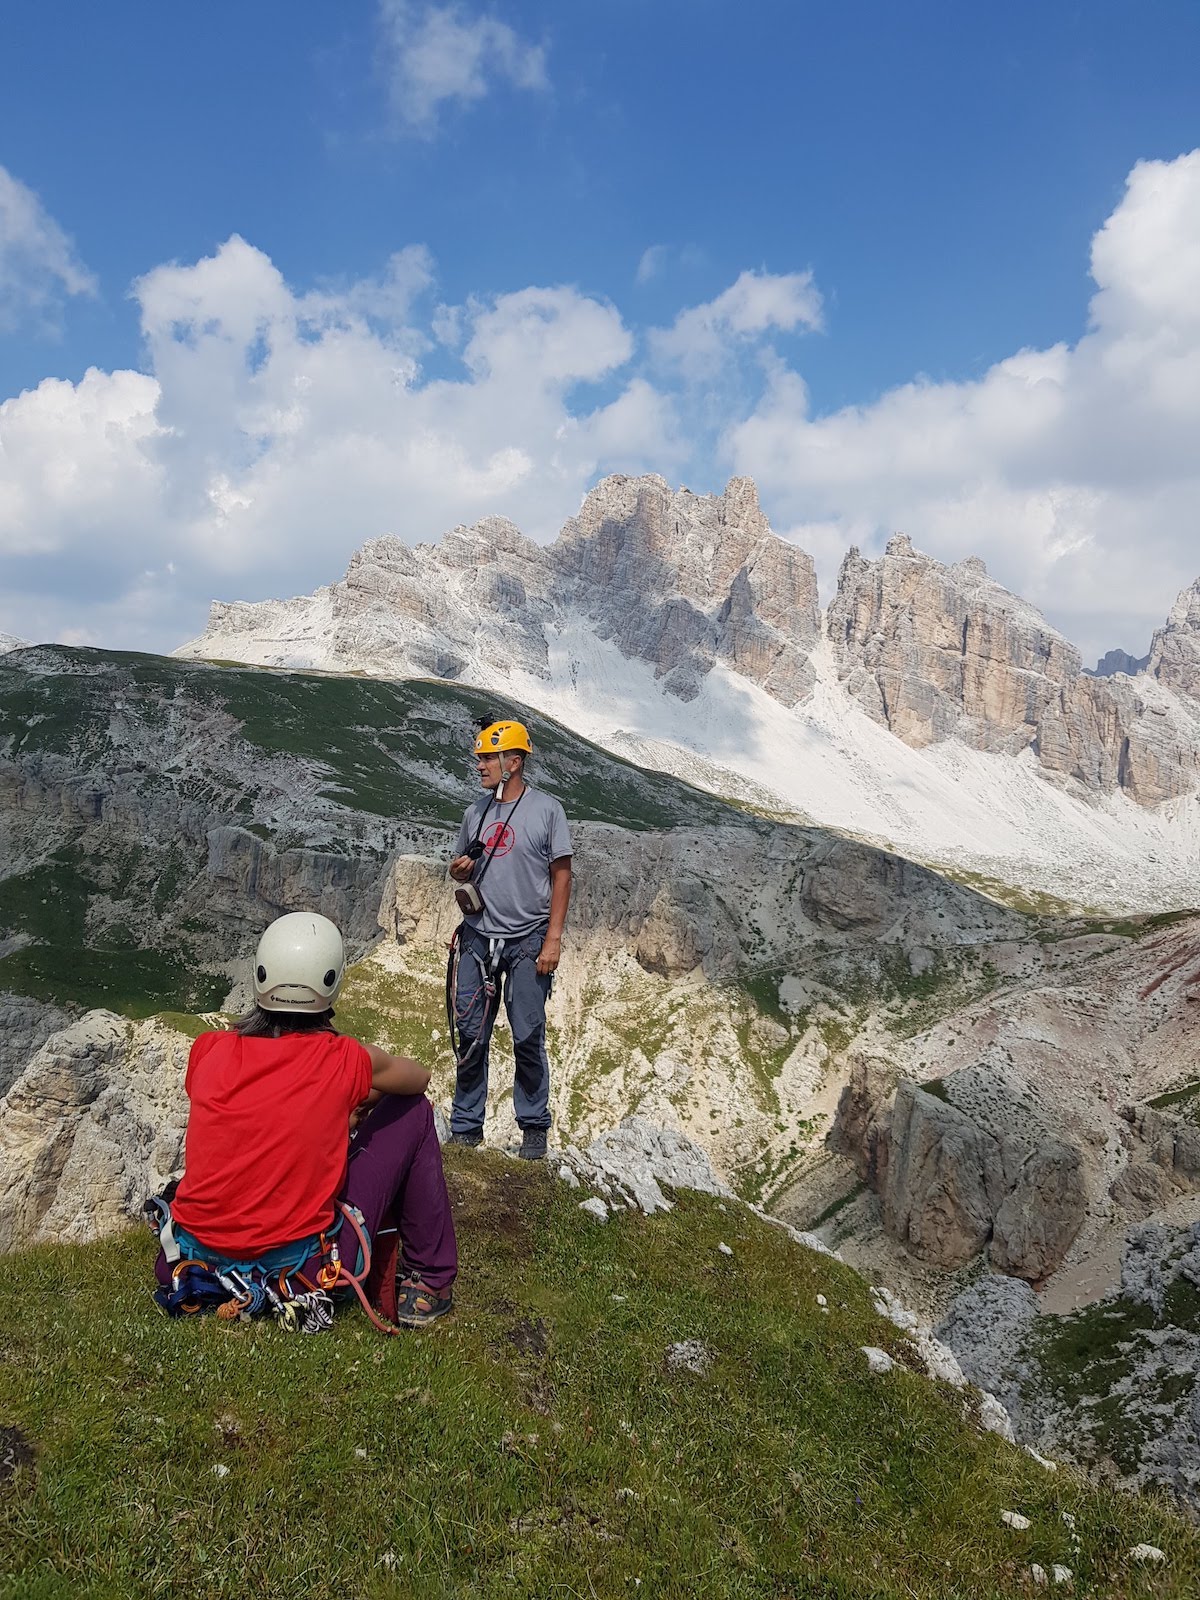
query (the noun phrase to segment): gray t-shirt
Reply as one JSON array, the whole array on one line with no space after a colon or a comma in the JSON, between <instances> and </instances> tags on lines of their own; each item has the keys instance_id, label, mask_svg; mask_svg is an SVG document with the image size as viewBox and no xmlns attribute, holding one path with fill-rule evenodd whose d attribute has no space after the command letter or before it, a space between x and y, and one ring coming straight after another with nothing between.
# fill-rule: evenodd
<instances>
[{"instance_id":1,"label":"gray t-shirt","mask_svg":"<svg viewBox=\"0 0 1200 1600\"><path fill-rule=\"evenodd\" d=\"M560 801L528 786L517 801L497 804L491 794L483 794L466 810L454 853L461 856L478 834L486 850L475 866L471 880L479 883L485 911L465 918L469 926L486 935L513 938L526 935L548 920L551 899L550 862L573 854L567 819Z\"/></svg>"}]
</instances>

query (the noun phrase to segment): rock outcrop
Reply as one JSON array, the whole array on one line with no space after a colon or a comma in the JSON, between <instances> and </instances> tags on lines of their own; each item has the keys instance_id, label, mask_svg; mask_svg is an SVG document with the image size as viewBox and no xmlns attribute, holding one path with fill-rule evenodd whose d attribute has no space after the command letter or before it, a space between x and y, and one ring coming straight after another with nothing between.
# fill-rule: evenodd
<instances>
[{"instance_id":1,"label":"rock outcrop","mask_svg":"<svg viewBox=\"0 0 1200 1600\"><path fill-rule=\"evenodd\" d=\"M0 993L0 1096L4 1095L36 1051L50 1036L68 1023L71 1018L61 1008L25 996Z\"/></svg>"},{"instance_id":2,"label":"rock outcrop","mask_svg":"<svg viewBox=\"0 0 1200 1600\"><path fill-rule=\"evenodd\" d=\"M956 1354L967 1377L998 1395L1012 1419L1017 1439L1036 1452L1063 1457L1131 1488L1162 1487L1196 1513L1200 1505L1200 1223L1183 1228L1145 1226L1131 1230L1123 1254L1119 1293L1065 1316L1040 1313L1033 1293L1009 1279L987 1277L956 1298L936 1332Z\"/></svg>"},{"instance_id":3,"label":"rock outcrop","mask_svg":"<svg viewBox=\"0 0 1200 1600\"><path fill-rule=\"evenodd\" d=\"M974 558L946 566L918 552L904 535L896 535L880 560L867 561L853 548L844 560L825 624L843 684L868 714L905 742L918 748L953 738L975 750L1014 756L1030 750L1048 777L1083 794L1122 791L1141 805L1153 805L1193 790L1200 775L1200 724L1183 696L1200 697L1200 583L1181 597L1166 628L1156 635L1147 674L1136 678L1094 676L1082 671L1079 653L1031 606L1003 589Z\"/></svg>"},{"instance_id":4,"label":"rock outcrop","mask_svg":"<svg viewBox=\"0 0 1200 1600\"><path fill-rule=\"evenodd\" d=\"M1017 1139L1001 1139L952 1105L904 1081L898 1087L887 1137L888 1155L882 1195L884 1224L890 1234L918 1257L944 1269L962 1266L986 1248L996 1268L1035 1283L1046 1278L1060 1263L1083 1222L1087 1203L1079 1151L1057 1140L1048 1140L1027 1153Z\"/></svg>"},{"instance_id":5,"label":"rock outcrop","mask_svg":"<svg viewBox=\"0 0 1200 1600\"><path fill-rule=\"evenodd\" d=\"M111 1233L139 1212L142 1200L180 1166L186 1107L182 1086L189 1040L155 1023L132 1024L110 1013L95 1010L51 1036L34 1055L0 1102L0 1252L40 1240L88 1241Z\"/></svg>"},{"instance_id":6,"label":"rock outcrop","mask_svg":"<svg viewBox=\"0 0 1200 1600\"><path fill-rule=\"evenodd\" d=\"M1194 1093L1200 956L1195 918L1152 931L1140 942L1096 933L1039 946L1037 958L1020 957L1024 976L885 1053L857 1050L826 1142L879 1197L879 1214L885 1233L935 1277L955 1270L985 1252L994 1269L1040 1284L1110 1257L1112 1235L1200 1193L1200 1130L1193 1118L1200 1091ZM917 1085L914 1071L937 1063L940 1075ZM1166 1090L1171 1108L1152 1105Z\"/></svg>"},{"instance_id":7,"label":"rock outcrop","mask_svg":"<svg viewBox=\"0 0 1200 1600\"><path fill-rule=\"evenodd\" d=\"M719 1181L704 1150L673 1130L660 1127L640 1116L626 1118L617 1128L600 1135L582 1150L570 1144L550 1158L561 1179L573 1187L584 1186L598 1191L605 1207L633 1207L648 1215L671 1208L668 1190L683 1189L733 1198L731 1191Z\"/></svg>"},{"instance_id":8,"label":"rock outcrop","mask_svg":"<svg viewBox=\"0 0 1200 1600\"><path fill-rule=\"evenodd\" d=\"M1180 1187L1190 1188L1200 1184L1200 1126L1193 1120L1172 1115L1168 1112L1147 1104L1123 1107L1121 1112L1141 1140L1144 1151L1141 1166L1152 1165L1164 1180L1172 1180ZM1156 1184L1159 1193L1166 1193Z\"/></svg>"}]
</instances>

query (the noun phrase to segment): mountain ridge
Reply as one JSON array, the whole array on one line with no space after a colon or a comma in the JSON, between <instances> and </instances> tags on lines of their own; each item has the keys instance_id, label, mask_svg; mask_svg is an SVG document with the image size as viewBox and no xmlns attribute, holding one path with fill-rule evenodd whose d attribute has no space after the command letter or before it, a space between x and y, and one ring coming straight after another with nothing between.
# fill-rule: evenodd
<instances>
[{"instance_id":1,"label":"mountain ridge","mask_svg":"<svg viewBox=\"0 0 1200 1600\"><path fill-rule=\"evenodd\" d=\"M504 520L491 518L411 549L394 538L372 541L356 552L343 579L306 597L264 602L214 602L207 631L175 652L183 657L474 683L535 707L620 754L761 807L833 827L914 857L1108 909L1157 909L1189 903L1200 856L1200 585L1179 597L1143 675L1096 678L1083 670L1079 652L1030 605L1002 588L974 558L947 566L923 555L901 534L875 562L848 551L833 599L822 615L811 557L770 530L751 479L734 478L722 495L698 496L652 477L603 479L552 545L539 547Z\"/></svg>"}]
</instances>

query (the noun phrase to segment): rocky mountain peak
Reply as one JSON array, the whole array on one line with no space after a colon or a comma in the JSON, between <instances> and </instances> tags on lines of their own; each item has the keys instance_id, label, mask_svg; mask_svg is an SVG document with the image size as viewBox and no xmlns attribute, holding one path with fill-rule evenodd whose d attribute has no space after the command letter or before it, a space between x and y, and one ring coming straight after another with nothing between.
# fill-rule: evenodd
<instances>
[{"instance_id":1,"label":"rocky mountain peak","mask_svg":"<svg viewBox=\"0 0 1200 1600\"><path fill-rule=\"evenodd\" d=\"M1163 628L1156 631L1152 639L1148 670L1158 681L1175 691L1200 701L1200 578L1190 586L1180 593Z\"/></svg>"},{"instance_id":2,"label":"rocky mountain peak","mask_svg":"<svg viewBox=\"0 0 1200 1600\"><path fill-rule=\"evenodd\" d=\"M673 491L662 477L608 477L593 490L547 554L565 584L564 596L594 622L601 637L616 640L625 656L651 661L668 692L690 701L715 661L724 661L790 705L802 700L812 688L813 672L808 659L820 631L816 573L808 553L774 535L760 508L756 486L747 478L733 478L722 495L698 495L686 488Z\"/></svg>"},{"instance_id":3,"label":"rocky mountain peak","mask_svg":"<svg viewBox=\"0 0 1200 1600\"><path fill-rule=\"evenodd\" d=\"M596 484L552 546L537 545L504 517L453 528L440 542L411 548L392 537L371 540L355 554L342 581L307 597L256 604L214 604L207 633L179 653L298 667L455 679L501 687L568 720L580 694L579 662L586 657L592 686L612 672L623 680L635 737L654 728L663 700L693 702L717 667L797 710L811 700L821 623L814 565L806 551L772 532L751 479L735 476L718 495L671 487L663 477L613 475ZM994 580L978 557L945 564L920 551L906 533L895 533L878 559L848 550L826 618L834 674L868 716L916 750L953 738L978 751L1015 756L1029 750L1043 774L1085 798L1119 789L1143 805L1189 792L1200 778L1200 581L1183 594L1155 639L1153 671L1135 678L1085 675L1077 650L1032 606ZM638 684L597 646L614 646L626 661L646 664L655 679Z\"/></svg>"},{"instance_id":4,"label":"rocky mountain peak","mask_svg":"<svg viewBox=\"0 0 1200 1600\"><path fill-rule=\"evenodd\" d=\"M611 581L648 580L665 592L679 592L707 607L717 590L723 597L739 571L764 541L778 541L760 507L756 486L749 478L733 478L722 495L698 495L685 487L674 490L657 474L634 478L616 475L604 479L588 494L577 516L567 521L553 550L561 569Z\"/></svg>"},{"instance_id":5,"label":"rocky mountain peak","mask_svg":"<svg viewBox=\"0 0 1200 1600\"><path fill-rule=\"evenodd\" d=\"M1091 676L1102 678L1111 677L1119 673L1128 676L1135 676L1146 668L1149 662L1149 655L1137 659L1122 649L1116 648L1106 652L1098 661L1095 669L1083 669Z\"/></svg>"},{"instance_id":6,"label":"rocky mountain peak","mask_svg":"<svg viewBox=\"0 0 1200 1600\"><path fill-rule=\"evenodd\" d=\"M1195 720L1185 703L1167 694L1148 699L1128 678L1095 677L1082 671L1080 653L1031 605L988 576L983 562L973 557L948 566L914 549L910 539L897 534L877 561L866 561L853 549L844 561L825 622L841 681L869 715L916 749L951 738L984 752L1017 755L1028 749L1036 755L1043 773L1061 784L1091 794L1122 790L1140 804L1154 804L1192 789L1199 769ZM1200 700L1200 581L1180 597L1165 628L1155 636L1156 677L1167 689Z\"/></svg>"},{"instance_id":7,"label":"rocky mountain peak","mask_svg":"<svg viewBox=\"0 0 1200 1600\"><path fill-rule=\"evenodd\" d=\"M920 746L956 735L977 748L1015 753L1034 741L1039 713L1059 687L1079 673L1079 653L1032 607L991 579L978 558L946 565L916 550L908 536L898 533L889 540L883 558L868 562L853 548L844 561L826 622L841 680L869 714L911 745Z\"/></svg>"}]
</instances>

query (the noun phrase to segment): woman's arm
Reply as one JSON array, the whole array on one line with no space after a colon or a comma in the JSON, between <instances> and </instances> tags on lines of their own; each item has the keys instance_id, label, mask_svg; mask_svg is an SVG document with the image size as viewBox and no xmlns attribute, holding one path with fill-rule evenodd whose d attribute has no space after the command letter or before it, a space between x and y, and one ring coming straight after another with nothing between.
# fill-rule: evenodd
<instances>
[{"instance_id":1,"label":"woman's arm","mask_svg":"<svg viewBox=\"0 0 1200 1600\"><path fill-rule=\"evenodd\" d=\"M431 1072L414 1059L390 1054L372 1044L365 1044L372 1066L372 1092L403 1095L417 1095L424 1094L430 1082Z\"/></svg>"}]
</instances>

